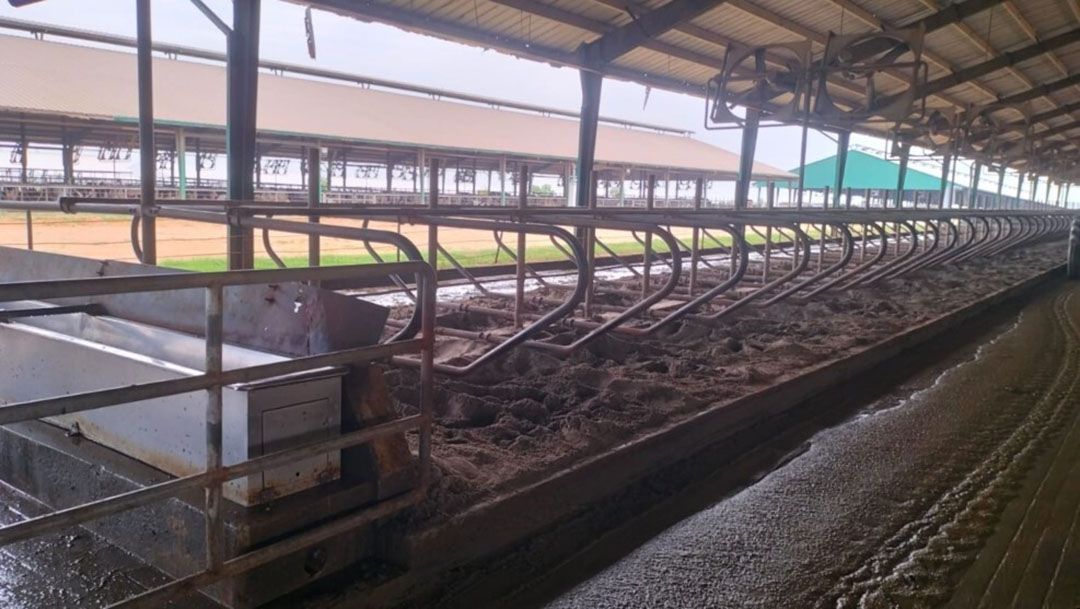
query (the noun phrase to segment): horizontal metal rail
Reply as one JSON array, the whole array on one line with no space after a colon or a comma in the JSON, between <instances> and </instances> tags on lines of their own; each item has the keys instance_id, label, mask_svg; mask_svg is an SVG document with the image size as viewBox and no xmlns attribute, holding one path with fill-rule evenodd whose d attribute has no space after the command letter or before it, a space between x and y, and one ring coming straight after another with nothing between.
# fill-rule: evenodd
<instances>
[{"instance_id":1,"label":"horizontal metal rail","mask_svg":"<svg viewBox=\"0 0 1080 609\"><path fill-rule=\"evenodd\" d=\"M318 208L248 202L206 202L196 208L185 206L183 201L170 201L154 209L159 216L192 219L214 215L218 222L267 229L268 223L289 222L269 217L335 217L471 229L499 234L498 248L517 263L517 294L497 294L450 255L455 270L483 294L514 302L514 312L472 305L461 306L496 319L512 319L520 330L505 338L505 332L444 328L439 332L495 345L465 365L436 364L436 370L445 374L466 375L516 346L529 346L565 356L609 332L646 337L683 320L714 323L749 305L770 306L793 297L801 302L827 291L874 284L922 269L1000 253L1023 244L1066 233L1072 213L1062 210L1026 210L851 208L696 209L690 208L497 208L452 206L395 208L357 205L329 205ZM558 285L524 261L521 238L518 253L500 239L506 233L542 233L567 245L559 247L575 267L573 286ZM600 246L616 253L593 236L598 229L627 231L645 250L641 271L616 255L614 268L625 277L600 281L592 249ZM525 310L522 285L528 275L542 282L545 293L568 292L564 301L542 294L529 303L556 307L540 315ZM137 206L69 199L62 202L68 211L139 213ZM673 231L689 230L712 239L719 247L706 256L698 238L689 245L689 283L685 282L684 245ZM557 322L582 331L568 344L557 344L538 337L539 333ZM290 231L323 235L325 224L290 222ZM664 282L657 290L651 287L654 261L667 265ZM747 231L763 240L763 260L745 238ZM627 305L596 302L598 288L610 299L635 299ZM652 234L664 241L667 254L656 253L651 245ZM728 235L721 240L709 232L719 230ZM596 312L605 313L607 320L593 320ZM407 358L396 358L397 363L416 365ZM810 257L816 251L817 264L811 270ZM585 317L576 316L583 301ZM571 236L568 227L580 232Z\"/></svg>"},{"instance_id":2,"label":"horizontal metal rail","mask_svg":"<svg viewBox=\"0 0 1080 609\"><path fill-rule=\"evenodd\" d=\"M174 496L185 490L201 487L207 489L204 510L207 562L205 569L112 606L117 607L154 607L213 583L254 568L410 506L424 497L430 477L431 429L434 414L433 395L436 276L430 265L417 261L367 265L207 273L178 273L80 279L11 282L0 284L0 302L38 300L203 288L206 292L204 373L182 378L129 385L0 406L0 424L7 424L203 390L207 395L206 428L207 463L204 472L172 480L0 527L0 546L140 507ZM230 286L365 278L392 274L416 276L421 312L420 337L229 370L222 369L224 290ZM222 463L222 388L227 385L275 377L338 365L361 364L401 354L420 352L419 414L327 439L307 443L227 466ZM264 471L311 456L339 450L415 429L419 431L417 485L410 491L263 547L226 558L221 507L222 487L228 480Z\"/></svg>"}]
</instances>

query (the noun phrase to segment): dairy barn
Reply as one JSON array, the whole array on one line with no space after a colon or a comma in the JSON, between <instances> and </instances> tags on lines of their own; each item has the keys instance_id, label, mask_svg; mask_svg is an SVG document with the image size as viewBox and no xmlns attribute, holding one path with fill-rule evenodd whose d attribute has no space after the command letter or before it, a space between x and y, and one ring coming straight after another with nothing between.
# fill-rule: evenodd
<instances>
[{"instance_id":1,"label":"dairy barn","mask_svg":"<svg viewBox=\"0 0 1080 609\"><path fill-rule=\"evenodd\" d=\"M0 10L0 598L2 607L354 608L1080 607L1080 287L1080 227L1072 185L1080 170L1080 0L7 0Z\"/></svg>"}]
</instances>

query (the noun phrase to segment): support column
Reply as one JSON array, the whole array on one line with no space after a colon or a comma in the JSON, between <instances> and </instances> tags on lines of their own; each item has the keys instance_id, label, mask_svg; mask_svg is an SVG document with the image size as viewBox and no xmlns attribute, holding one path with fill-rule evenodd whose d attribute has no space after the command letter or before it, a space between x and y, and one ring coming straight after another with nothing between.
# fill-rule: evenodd
<instances>
[{"instance_id":1,"label":"support column","mask_svg":"<svg viewBox=\"0 0 1080 609\"><path fill-rule=\"evenodd\" d=\"M393 179L393 172L394 166L390 152L387 152L386 171L386 182L385 193L392 193Z\"/></svg>"},{"instance_id":2,"label":"support column","mask_svg":"<svg viewBox=\"0 0 1080 609\"><path fill-rule=\"evenodd\" d=\"M691 262L688 291L691 298L693 297L696 290L697 279L698 275L698 266L700 259L700 229L696 227L692 228L691 253ZM698 177L695 181L695 190L693 202L693 208L696 212L701 209L703 196L703 177ZM734 259L734 248L732 248L732 262ZM739 201L737 197L736 204L737 206ZM742 166L741 160L739 165Z\"/></svg>"},{"instance_id":3,"label":"support column","mask_svg":"<svg viewBox=\"0 0 1080 609\"><path fill-rule=\"evenodd\" d=\"M20 124L20 146L21 150L20 161L20 170L21 184L26 185L29 179L28 159L29 151L28 138L26 132L25 124ZM27 250L34 250L33 227L33 221L32 212L28 210L25 213L26 238Z\"/></svg>"},{"instance_id":4,"label":"support column","mask_svg":"<svg viewBox=\"0 0 1080 609\"><path fill-rule=\"evenodd\" d=\"M1006 169L1005 165L1002 165L1000 169L998 186L996 194L996 208L1002 208L1002 196L1004 183L1005 179Z\"/></svg>"},{"instance_id":5,"label":"support column","mask_svg":"<svg viewBox=\"0 0 1080 609\"><path fill-rule=\"evenodd\" d=\"M619 207L625 207L626 192L627 184L626 180L626 176L627 168L620 168L620 190Z\"/></svg>"},{"instance_id":6,"label":"support column","mask_svg":"<svg viewBox=\"0 0 1080 609\"><path fill-rule=\"evenodd\" d=\"M195 158L196 162L195 166L196 176L196 188L201 188L202 184L201 181L202 159L201 142L201 138L195 138Z\"/></svg>"},{"instance_id":7,"label":"support column","mask_svg":"<svg viewBox=\"0 0 1080 609\"><path fill-rule=\"evenodd\" d=\"M178 198L183 199L187 199L187 169L186 146L186 136L183 129L179 129L176 134L176 150L178 166L179 179Z\"/></svg>"},{"instance_id":8,"label":"support column","mask_svg":"<svg viewBox=\"0 0 1080 609\"><path fill-rule=\"evenodd\" d=\"M850 131L844 131L838 132L836 174L834 179L833 192L834 197L833 204L834 208L840 208L840 198L846 171L850 138Z\"/></svg>"},{"instance_id":9,"label":"support column","mask_svg":"<svg viewBox=\"0 0 1080 609\"><path fill-rule=\"evenodd\" d=\"M1016 207L1022 209L1026 207L1025 203L1023 199L1023 187L1026 174L1024 171L1019 173L1018 181L1016 201Z\"/></svg>"},{"instance_id":10,"label":"support column","mask_svg":"<svg viewBox=\"0 0 1080 609\"><path fill-rule=\"evenodd\" d=\"M1080 215L1073 219L1070 229L1067 270L1068 278L1073 280L1080 279Z\"/></svg>"},{"instance_id":11,"label":"support column","mask_svg":"<svg viewBox=\"0 0 1080 609\"><path fill-rule=\"evenodd\" d=\"M760 111L754 108L748 108L746 112L739 163L739 172L736 184L734 206L736 210L746 209L757 141Z\"/></svg>"},{"instance_id":12,"label":"support column","mask_svg":"<svg viewBox=\"0 0 1080 609\"><path fill-rule=\"evenodd\" d=\"M347 189L348 161L347 149L341 149L338 154L339 154L341 160L342 174L341 187L342 193L342 197L345 197L345 192ZM328 174L332 174L332 170L328 170Z\"/></svg>"},{"instance_id":13,"label":"support column","mask_svg":"<svg viewBox=\"0 0 1080 609\"><path fill-rule=\"evenodd\" d=\"M142 260L143 264L157 264L156 242L156 225L152 210L155 204L156 188L156 148L154 140L152 42L150 0L137 0L136 9L137 31L137 59L140 159L140 213Z\"/></svg>"},{"instance_id":14,"label":"support column","mask_svg":"<svg viewBox=\"0 0 1080 609\"><path fill-rule=\"evenodd\" d=\"M308 209L317 209L321 204L321 148L316 145L308 148L307 164L308 168ZM312 267L320 266L321 260L321 241L319 235L308 235L308 265ZM316 214L308 217L310 223L319 223L320 219Z\"/></svg>"},{"instance_id":15,"label":"support column","mask_svg":"<svg viewBox=\"0 0 1080 609\"><path fill-rule=\"evenodd\" d=\"M429 205L432 210L437 209L439 205L439 160L433 157L430 161L430 196ZM434 223L428 226L428 261L437 274L438 266L438 228Z\"/></svg>"},{"instance_id":16,"label":"support column","mask_svg":"<svg viewBox=\"0 0 1080 609\"><path fill-rule=\"evenodd\" d=\"M500 205L505 207L507 204L506 181L507 167L507 159L505 154L500 157L499 171L500 173Z\"/></svg>"},{"instance_id":17,"label":"support column","mask_svg":"<svg viewBox=\"0 0 1080 609\"><path fill-rule=\"evenodd\" d=\"M748 200L758 133L760 117L760 107L748 106L745 114L739 163L739 172L736 183L734 209L739 210L746 209ZM758 49L755 53L755 62L758 70L764 70L765 66L764 49ZM699 199L700 195L696 193L694 198ZM732 249L732 259L734 256L734 249Z\"/></svg>"},{"instance_id":18,"label":"support column","mask_svg":"<svg viewBox=\"0 0 1080 609\"><path fill-rule=\"evenodd\" d=\"M564 171L564 193L567 207L573 207L574 205L575 190L572 186L574 177L573 174L573 163L567 161Z\"/></svg>"},{"instance_id":19,"label":"support column","mask_svg":"<svg viewBox=\"0 0 1080 609\"><path fill-rule=\"evenodd\" d=\"M642 273L642 299L646 298L651 290L651 273L652 231L646 231L645 236ZM649 174L647 179L645 207L650 211L654 209L655 197L656 176L653 174Z\"/></svg>"},{"instance_id":20,"label":"support column","mask_svg":"<svg viewBox=\"0 0 1080 609\"><path fill-rule=\"evenodd\" d=\"M972 176L972 187L969 193L969 198L967 207L970 209L976 208L981 174L981 162L976 161L974 168L974 172Z\"/></svg>"},{"instance_id":21,"label":"support column","mask_svg":"<svg viewBox=\"0 0 1080 609\"><path fill-rule=\"evenodd\" d=\"M951 151L946 151L943 160L943 167L940 184L939 193L939 209L944 208L945 199L948 191L950 166L952 163L952 155Z\"/></svg>"},{"instance_id":22,"label":"support column","mask_svg":"<svg viewBox=\"0 0 1080 609\"><path fill-rule=\"evenodd\" d=\"M601 95L603 76L599 73L583 70L580 73L582 93L582 104L580 116L578 150L576 173L578 177L577 207L586 208L590 206L590 188L582 188L581 185L591 185L593 181L593 170L599 114L599 106Z\"/></svg>"},{"instance_id":23,"label":"support column","mask_svg":"<svg viewBox=\"0 0 1080 609\"><path fill-rule=\"evenodd\" d=\"M61 148L62 158L63 180L64 184L69 185L74 184L74 166L73 145L65 132L62 136L62 144Z\"/></svg>"},{"instance_id":24,"label":"support column","mask_svg":"<svg viewBox=\"0 0 1080 609\"><path fill-rule=\"evenodd\" d=\"M427 203L426 198L426 186L424 182L424 172L427 164L425 152L421 149L417 154L416 175L416 179L415 183L419 183L419 203L424 206ZM433 189L434 191L438 189Z\"/></svg>"},{"instance_id":25,"label":"support column","mask_svg":"<svg viewBox=\"0 0 1080 609\"><path fill-rule=\"evenodd\" d=\"M900 155L899 172L896 193L897 191L896 204L897 209L902 208L904 197L904 190L910 155L910 144L898 141L897 144L900 149Z\"/></svg>"},{"instance_id":26,"label":"support column","mask_svg":"<svg viewBox=\"0 0 1080 609\"><path fill-rule=\"evenodd\" d=\"M25 185L29 180L28 158L29 154L29 147L25 124L20 124L20 148L21 152L20 161L20 175L21 183Z\"/></svg>"},{"instance_id":27,"label":"support column","mask_svg":"<svg viewBox=\"0 0 1080 609\"><path fill-rule=\"evenodd\" d=\"M254 166L255 158L259 44L261 0L233 0L233 27L228 39L226 147L227 151L228 197L234 201L250 201L254 199ZM228 256L230 269L245 269L253 267L254 259L253 230L230 224L228 231Z\"/></svg>"},{"instance_id":28,"label":"support column","mask_svg":"<svg viewBox=\"0 0 1080 609\"><path fill-rule=\"evenodd\" d=\"M515 327L520 328L524 326L524 311L526 260L526 233L520 231L517 235L515 304L514 315ZM521 163L519 168L518 191L518 208L523 210L528 207L530 172L527 164Z\"/></svg>"}]
</instances>

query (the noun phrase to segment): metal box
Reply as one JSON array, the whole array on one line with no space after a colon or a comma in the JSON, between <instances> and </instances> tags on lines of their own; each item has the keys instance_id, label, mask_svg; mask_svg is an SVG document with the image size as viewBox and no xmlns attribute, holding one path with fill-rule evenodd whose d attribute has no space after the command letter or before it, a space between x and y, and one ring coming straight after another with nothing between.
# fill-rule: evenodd
<instances>
[{"instance_id":1,"label":"metal box","mask_svg":"<svg viewBox=\"0 0 1080 609\"><path fill-rule=\"evenodd\" d=\"M0 341L6 371L0 377L0 402L12 402L198 374L204 348L202 339L165 329L109 317L72 314L0 323ZM341 417L341 371L327 368L310 373L227 387L223 393L223 463L228 465L298 444L339 434ZM205 395L204 391L98 409L49 419L54 423L177 477L204 471L206 458ZM334 480L340 476L340 452L334 452L229 482L224 491L225 497L246 507ZM225 369L283 360L278 356L226 344L224 359ZM26 302L5 305L11 308L27 308L36 303Z\"/></svg>"}]
</instances>

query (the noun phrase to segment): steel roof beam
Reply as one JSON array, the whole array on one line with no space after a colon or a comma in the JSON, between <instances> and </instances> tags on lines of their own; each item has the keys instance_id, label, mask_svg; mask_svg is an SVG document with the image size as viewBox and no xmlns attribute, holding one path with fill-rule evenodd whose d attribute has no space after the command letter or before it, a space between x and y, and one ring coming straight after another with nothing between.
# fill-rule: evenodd
<instances>
[{"instance_id":1,"label":"steel roof beam","mask_svg":"<svg viewBox=\"0 0 1080 609\"><path fill-rule=\"evenodd\" d=\"M1020 104L1033 99L1044 96L1049 93L1067 87L1080 84L1080 72L1070 76L1023 91L1000 99L998 103L1007 104ZM1051 118L1063 114L1056 109L1048 112Z\"/></svg>"},{"instance_id":2,"label":"steel roof beam","mask_svg":"<svg viewBox=\"0 0 1080 609\"><path fill-rule=\"evenodd\" d=\"M926 32L929 33L958 22L1004 2L1006 0L966 0L968 1L954 4L905 27L920 26L924 27Z\"/></svg>"},{"instance_id":3,"label":"steel roof beam","mask_svg":"<svg viewBox=\"0 0 1080 609\"><path fill-rule=\"evenodd\" d=\"M746 46L745 44L716 32L696 25L692 23L680 23L672 29L726 49L734 45ZM593 1L619 11L634 10L646 10L645 4L630 0L593 0ZM829 79L832 84L854 95L862 95L865 90L842 79ZM529 11L525 6L535 6L541 4L535 0L489 0L491 1ZM776 66L784 66L785 59L774 53L768 53L766 57L766 62ZM642 46L656 51L671 53L654 45L661 44L678 49L672 45L653 41ZM714 61L707 66L719 71L721 62ZM727 5L738 6L734 1L728 0ZM540 16L546 16L538 12L533 12ZM594 24L600 22L592 20ZM543 7L550 8L548 4ZM846 97L844 101L850 102ZM580 16L574 16L581 20Z\"/></svg>"},{"instance_id":4,"label":"steel roof beam","mask_svg":"<svg viewBox=\"0 0 1080 609\"><path fill-rule=\"evenodd\" d=\"M961 21L966 18L1002 3L1006 0L968 0L961 3L954 4L928 16L902 26L904 28L915 28L922 27L927 34ZM858 61L888 50L892 44L884 40L870 40L851 50L851 61Z\"/></svg>"},{"instance_id":5,"label":"steel roof beam","mask_svg":"<svg viewBox=\"0 0 1080 609\"><path fill-rule=\"evenodd\" d=\"M1080 128L1080 121L1075 121L1068 123L1032 134L1032 139L1038 141L1046 139L1054 136L1063 134L1074 129Z\"/></svg>"},{"instance_id":6,"label":"steel roof beam","mask_svg":"<svg viewBox=\"0 0 1080 609\"><path fill-rule=\"evenodd\" d=\"M489 48L496 48L519 57L581 69L591 69L583 62L579 53L567 51L502 35L489 33L482 30L408 11L395 6L382 5L370 2L358 3L348 0L319 0L309 4L346 16L388 24L410 31L432 34L460 42L464 42ZM646 85L697 96L704 96L704 85L640 72L630 68L610 65L603 70L606 75Z\"/></svg>"},{"instance_id":7,"label":"steel roof beam","mask_svg":"<svg viewBox=\"0 0 1080 609\"><path fill-rule=\"evenodd\" d=\"M827 42L827 35L818 32L757 5L747 0L728 0L728 4L737 9L760 19L773 26L782 28L792 33L796 34L822 46ZM946 95L937 95L939 99L959 109L967 106L961 101ZM886 74L903 81L903 77L894 71L886 71ZM885 26L879 22L874 27L879 28ZM607 3L618 0L597 0ZM950 69L947 65L943 65L946 69ZM836 79L840 82L845 83L840 79Z\"/></svg>"},{"instance_id":8,"label":"steel roof beam","mask_svg":"<svg viewBox=\"0 0 1080 609\"><path fill-rule=\"evenodd\" d=\"M489 0L495 3L520 10L541 17L590 32L603 35L617 31L610 24L583 16L551 5L544 4L535 0ZM639 46L694 63L714 68L721 63L721 59L656 40L647 40Z\"/></svg>"},{"instance_id":9,"label":"steel roof beam","mask_svg":"<svg viewBox=\"0 0 1080 609\"><path fill-rule=\"evenodd\" d=\"M600 38L585 44L580 51L586 63L595 68L606 66L616 59L671 29L681 22L690 20L722 4L725 0L672 0L666 4L639 17L634 17L631 13L632 21L605 34Z\"/></svg>"},{"instance_id":10,"label":"steel roof beam","mask_svg":"<svg viewBox=\"0 0 1080 609\"><path fill-rule=\"evenodd\" d=\"M960 21L954 24L961 34L982 51L992 57L997 57L1001 54L989 41L964 22ZM1038 41L1038 37L1030 23L1019 12L1010 0L1005 0L1002 4L1013 20L1028 36L1031 41ZM1034 83L1030 78L1015 67L1008 67L1008 72L1025 87L1033 89ZM980 82L972 80L971 84L988 93L994 98L998 98L1001 95ZM940 0L918 0L925 6L937 11L943 8ZM1046 96L1047 101L1055 107L1059 106L1058 101ZM951 67L946 66L951 73L957 71ZM1051 59L1056 59L1054 55L1048 54ZM924 51L924 55L933 58Z\"/></svg>"},{"instance_id":11,"label":"steel roof beam","mask_svg":"<svg viewBox=\"0 0 1080 609\"><path fill-rule=\"evenodd\" d=\"M931 95L965 83L975 78L981 77L1049 52L1060 47L1080 41L1080 27L1061 34L1039 41L1015 51L1004 53L998 57L961 70L951 75L945 76L928 83L918 92L923 95Z\"/></svg>"}]
</instances>

